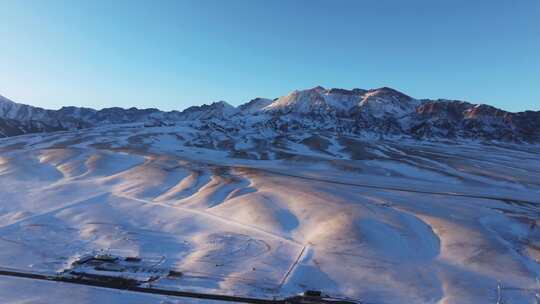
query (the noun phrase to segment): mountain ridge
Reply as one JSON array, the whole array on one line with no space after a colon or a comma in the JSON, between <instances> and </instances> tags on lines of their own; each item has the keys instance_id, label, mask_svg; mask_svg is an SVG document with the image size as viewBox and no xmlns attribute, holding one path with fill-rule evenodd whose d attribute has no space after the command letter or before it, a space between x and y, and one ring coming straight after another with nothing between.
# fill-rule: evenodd
<instances>
[{"instance_id":1,"label":"mountain ridge","mask_svg":"<svg viewBox=\"0 0 540 304\"><path fill-rule=\"evenodd\" d=\"M274 99L256 98L237 107L231 105L224 101L215 102L208 105L192 106L180 111L164 111L154 108L140 109L133 107L127 109L116 107L106 108L99 110L81 107L65 106L58 110L50 110L14 102L0 95L0 138L29 133L79 129L111 124L142 123L148 126L156 126L184 121L212 122L225 125L230 129L250 129L256 131L268 129L278 133L289 132L296 130L325 131L340 133L361 134L369 133L376 136L401 135L419 139L426 138L436 138L492 140L516 142L540 142L540 111L509 112L484 104L474 104L464 101L441 99L417 99L389 87L384 87L367 90L356 88L350 90L339 88L326 89L320 86L304 90L296 90L286 95Z\"/></svg>"}]
</instances>

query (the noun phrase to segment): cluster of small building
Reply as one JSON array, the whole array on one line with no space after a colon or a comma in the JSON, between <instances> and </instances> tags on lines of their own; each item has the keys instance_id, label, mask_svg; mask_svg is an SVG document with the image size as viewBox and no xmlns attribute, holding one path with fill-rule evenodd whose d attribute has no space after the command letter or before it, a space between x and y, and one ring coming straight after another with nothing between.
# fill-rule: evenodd
<instances>
[{"instance_id":1,"label":"cluster of small building","mask_svg":"<svg viewBox=\"0 0 540 304\"><path fill-rule=\"evenodd\" d=\"M134 256L122 257L103 252L84 254L71 263L70 268L64 270L60 275L81 280L87 280L94 281L124 283L134 285L153 282L162 277L177 278L182 276L182 272L175 270L171 270L150 266L139 257Z\"/></svg>"}]
</instances>

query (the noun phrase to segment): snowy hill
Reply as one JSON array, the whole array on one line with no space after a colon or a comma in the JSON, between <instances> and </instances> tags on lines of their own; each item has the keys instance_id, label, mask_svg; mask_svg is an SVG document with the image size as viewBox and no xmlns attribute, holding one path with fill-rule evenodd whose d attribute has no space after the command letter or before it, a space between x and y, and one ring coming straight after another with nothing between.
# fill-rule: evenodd
<instances>
[{"instance_id":1,"label":"snowy hill","mask_svg":"<svg viewBox=\"0 0 540 304\"><path fill-rule=\"evenodd\" d=\"M240 120L241 113L215 120L214 115L221 115L232 109L224 104L190 109L196 120L179 121L172 125L108 124L88 129L17 136L0 139L0 268L53 276L58 273L119 276L136 280L140 285L169 290L281 299L309 290L320 290L333 297L364 303L452 304L487 303L535 303L539 291L540 261L540 149L538 145L493 142L455 141L442 142L400 138L396 141L325 130L319 118L292 113L248 115L253 121ZM92 304L98 299L104 303L187 303L184 299L114 290L18 278L0 275L0 299L7 303L64 302L77 297L77 303ZM435 130L443 130L445 120L454 123L481 118L491 125L501 120L490 109L457 102L421 102L421 110L412 115L426 115ZM75 264L80 258L96 252L112 253L122 262L96 266ZM313 122L313 129L281 129L255 122L255 117L274 122L294 118L305 124ZM391 98L390 114L403 110L400 99ZM251 127L230 127L248 122ZM284 106L295 107L293 99ZM202 116L207 108L213 115Z\"/></svg>"}]
</instances>

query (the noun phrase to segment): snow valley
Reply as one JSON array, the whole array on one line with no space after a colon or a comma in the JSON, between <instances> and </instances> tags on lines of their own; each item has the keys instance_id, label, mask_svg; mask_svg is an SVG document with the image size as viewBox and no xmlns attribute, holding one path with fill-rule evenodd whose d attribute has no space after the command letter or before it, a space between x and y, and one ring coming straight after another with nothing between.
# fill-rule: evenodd
<instances>
[{"instance_id":1,"label":"snow valley","mask_svg":"<svg viewBox=\"0 0 540 304\"><path fill-rule=\"evenodd\" d=\"M486 105L476 105L461 101L416 99L390 88L345 90L316 87L273 99L258 98L238 107L222 102L170 112L114 108L98 110L70 107L50 111L0 99L0 200L0 268L77 280L122 278L121 283L166 290L240 296L261 299L284 299L308 290L319 291L329 298L365 303L537 303L540 272L540 112L509 113ZM66 295L80 303L184 303L190 300L65 283L48 282L0 275L0 297L10 302L37 302L45 297L52 303L66 303Z\"/></svg>"}]
</instances>

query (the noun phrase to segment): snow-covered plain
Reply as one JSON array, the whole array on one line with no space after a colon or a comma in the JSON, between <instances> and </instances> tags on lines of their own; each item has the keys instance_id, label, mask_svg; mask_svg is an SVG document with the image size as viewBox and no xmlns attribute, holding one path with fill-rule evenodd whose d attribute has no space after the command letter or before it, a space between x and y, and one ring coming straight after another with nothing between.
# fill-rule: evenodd
<instances>
[{"instance_id":1,"label":"snow-covered plain","mask_svg":"<svg viewBox=\"0 0 540 304\"><path fill-rule=\"evenodd\" d=\"M231 144L217 133L210 136L187 124L168 127L114 126L69 132L19 136L0 140L0 267L52 274L66 267L73 258L86 252L103 249L127 256L138 256L156 263L156 267L182 271L184 277L158 280L154 285L163 288L281 299L308 289L320 289L329 295L373 303L498 303L538 303L540 290L540 147L532 145L484 144L473 142L442 143L408 141L382 141L327 134L296 134L267 142L255 135L238 138ZM58 283L41 282L0 276L0 298L5 303L178 303L174 299Z\"/></svg>"}]
</instances>

